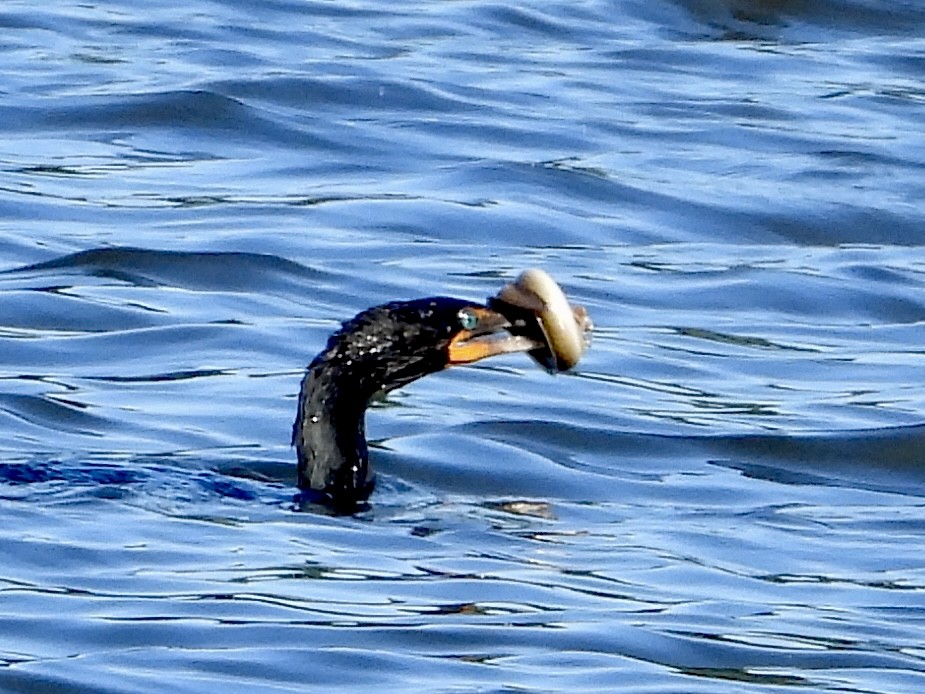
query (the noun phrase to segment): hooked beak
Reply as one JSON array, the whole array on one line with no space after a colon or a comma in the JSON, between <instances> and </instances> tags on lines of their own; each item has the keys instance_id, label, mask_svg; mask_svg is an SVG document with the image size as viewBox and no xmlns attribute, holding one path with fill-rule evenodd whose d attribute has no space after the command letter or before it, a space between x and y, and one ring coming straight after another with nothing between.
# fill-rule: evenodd
<instances>
[{"instance_id":1,"label":"hooked beak","mask_svg":"<svg viewBox=\"0 0 925 694\"><path fill-rule=\"evenodd\" d=\"M511 326L510 321L502 314L485 307L473 307L472 311L479 318L476 327L470 330L462 330L450 342L448 349L448 365L468 364L485 358L502 354L531 351L543 347L542 343L525 336L511 334L508 330Z\"/></svg>"}]
</instances>

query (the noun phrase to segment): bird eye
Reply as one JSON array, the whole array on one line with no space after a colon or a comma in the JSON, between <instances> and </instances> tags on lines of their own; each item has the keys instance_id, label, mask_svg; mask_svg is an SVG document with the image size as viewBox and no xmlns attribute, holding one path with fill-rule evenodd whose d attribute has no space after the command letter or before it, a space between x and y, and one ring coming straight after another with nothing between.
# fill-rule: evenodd
<instances>
[{"instance_id":1,"label":"bird eye","mask_svg":"<svg viewBox=\"0 0 925 694\"><path fill-rule=\"evenodd\" d=\"M479 324L479 319L476 313L469 309L463 309L459 311L458 316L459 322L462 327L467 330L472 330Z\"/></svg>"}]
</instances>

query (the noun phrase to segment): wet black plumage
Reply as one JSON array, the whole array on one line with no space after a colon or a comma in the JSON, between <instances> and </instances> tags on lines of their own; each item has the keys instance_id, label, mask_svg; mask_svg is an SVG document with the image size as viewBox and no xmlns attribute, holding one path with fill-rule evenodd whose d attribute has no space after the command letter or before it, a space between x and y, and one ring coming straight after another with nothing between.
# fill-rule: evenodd
<instances>
[{"instance_id":1,"label":"wet black plumage","mask_svg":"<svg viewBox=\"0 0 925 694\"><path fill-rule=\"evenodd\" d=\"M297 414L293 429L293 443L297 451L299 488L311 491L333 506L348 508L368 497L373 485L365 433L365 412L372 398L379 393L387 392L455 363L464 363L495 354L526 349L522 343L514 344L512 336L502 331L510 325L504 316L476 303L447 297L433 297L417 300L391 303L367 309L345 323L329 339L326 346L311 362L302 381Z\"/></svg>"}]
</instances>

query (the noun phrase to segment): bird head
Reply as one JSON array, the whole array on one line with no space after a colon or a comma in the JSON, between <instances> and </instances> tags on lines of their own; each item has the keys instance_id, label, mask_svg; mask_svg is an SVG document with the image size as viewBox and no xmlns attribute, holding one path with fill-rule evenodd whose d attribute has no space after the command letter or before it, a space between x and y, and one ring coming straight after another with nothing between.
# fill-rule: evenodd
<instances>
[{"instance_id":1,"label":"bird head","mask_svg":"<svg viewBox=\"0 0 925 694\"><path fill-rule=\"evenodd\" d=\"M539 345L534 339L508 332L512 324L503 314L478 303L447 297L432 297L410 301L394 302L367 309L345 323L330 339L327 348L315 359L337 367L344 373L352 373L367 384L365 397L395 389L421 377L453 365L466 364L496 355L534 349Z\"/></svg>"}]
</instances>

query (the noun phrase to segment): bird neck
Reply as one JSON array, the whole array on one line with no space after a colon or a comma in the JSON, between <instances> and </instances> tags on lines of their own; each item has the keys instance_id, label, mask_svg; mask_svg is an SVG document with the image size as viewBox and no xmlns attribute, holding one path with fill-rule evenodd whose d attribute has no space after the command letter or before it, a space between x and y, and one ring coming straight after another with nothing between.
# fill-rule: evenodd
<instances>
[{"instance_id":1,"label":"bird neck","mask_svg":"<svg viewBox=\"0 0 925 694\"><path fill-rule=\"evenodd\" d=\"M361 378L351 376L350 372L331 368L328 363L315 361L309 368L302 382L299 400L299 409L293 431L293 443L297 448L299 488L319 491L337 504L348 505L367 496L372 487L372 476L369 469L367 445L365 435L365 413L370 395Z\"/></svg>"},{"instance_id":2,"label":"bird neck","mask_svg":"<svg viewBox=\"0 0 925 694\"><path fill-rule=\"evenodd\" d=\"M368 309L346 322L330 337L326 346L312 361L301 384L298 413L293 429L293 445L297 448L299 488L319 493L336 506L348 507L368 497L373 485L365 436L365 413L371 398L377 394L395 389L446 366L448 359L436 343L446 339L455 324L422 330L427 320L433 321L434 307L451 300L436 298L409 302L395 302ZM454 320L459 310L454 302L450 309L443 308Z\"/></svg>"}]
</instances>

